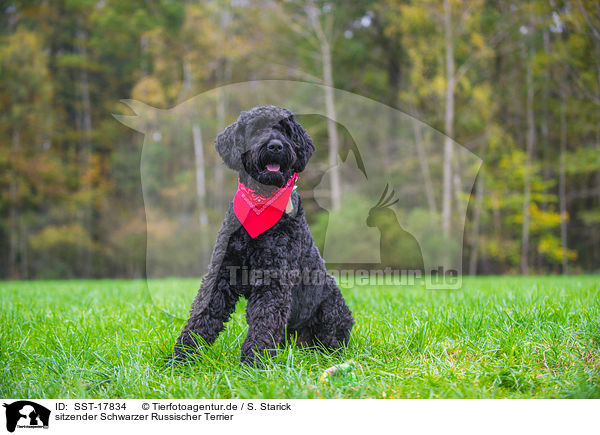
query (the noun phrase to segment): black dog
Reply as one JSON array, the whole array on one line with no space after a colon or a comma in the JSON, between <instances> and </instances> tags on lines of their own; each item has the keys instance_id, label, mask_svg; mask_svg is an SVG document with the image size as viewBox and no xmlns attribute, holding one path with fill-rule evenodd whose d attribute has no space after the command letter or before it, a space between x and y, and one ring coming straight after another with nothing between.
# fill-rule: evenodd
<instances>
[{"instance_id":1,"label":"black dog","mask_svg":"<svg viewBox=\"0 0 600 435\"><path fill-rule=\"evenodd\" d=\"M274 225L254 238L244 229L230 204L213 250L208 272L192 305L190 317L176 343L173 360L182 360L202 342L213 343L234 310L238 298L243 295L247 300L246 318L249 330L241 349L241 362L251 365L265 350L270 354L284 341L286 330L289 337L295 337L298 344L305 346L321 345L333 349L347 344L354 321L333 276L326 272L325 265L309 231L299 195L294 191L286 210ZM293 112L274 106L262 106L241 113L238 119L216 137L215 147L227 166L238 172L240 182L266 198L287 184L294 174L303 171L315 148L309 135L296 120Z\"/></svg>"}]
</instances>

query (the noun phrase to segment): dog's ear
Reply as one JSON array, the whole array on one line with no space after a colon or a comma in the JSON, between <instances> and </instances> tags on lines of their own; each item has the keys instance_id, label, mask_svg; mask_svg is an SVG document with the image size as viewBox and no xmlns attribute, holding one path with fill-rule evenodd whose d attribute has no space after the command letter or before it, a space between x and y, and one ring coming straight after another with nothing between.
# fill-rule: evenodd
<instances>
[{"instance_id":1,"label":"dog's ear","mask_svg":"<svg viewBox=\"0 0 600 435\"><path fill-rule=\"evenodd\" d=\"M296 156L296 161L292 168L295 171L299 173L304 170L310 158L315 150L315 147L310 136L306 131L297 121L294 115L292 115L281 121L284 125L285 130L288 134L293 145Z\"/></svg>"},{"instance_id":2,"label":"dog's ear","mask_svg":"<svg viewBox=\"0 0 600 435\"><path fill-rule=\"evenodd\" d=\"M223 131L217 135L215 142L215 148L227 166L231 169L237 171L241 170L242 164L241 159L241 155L243 147L244 135L243 129L243 124L237 121L230 125Z\"/></svg>"}]
</instances>

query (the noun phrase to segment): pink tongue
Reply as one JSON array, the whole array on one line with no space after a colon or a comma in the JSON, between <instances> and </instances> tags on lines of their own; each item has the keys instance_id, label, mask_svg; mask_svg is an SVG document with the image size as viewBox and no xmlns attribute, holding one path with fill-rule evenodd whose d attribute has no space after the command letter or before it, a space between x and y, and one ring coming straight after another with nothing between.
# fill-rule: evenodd
<instances>
[{"instance_id":1,"label":"pink tongue","mask_svg":"<svg viewBox=\"0 0 600 435\"><path fill-rule=\"evenodd\" d=\"M266 166L267 170L272 172L279 171L280 167L280 165L278 164L269 164Z\"/></svg>"}]
</instances>

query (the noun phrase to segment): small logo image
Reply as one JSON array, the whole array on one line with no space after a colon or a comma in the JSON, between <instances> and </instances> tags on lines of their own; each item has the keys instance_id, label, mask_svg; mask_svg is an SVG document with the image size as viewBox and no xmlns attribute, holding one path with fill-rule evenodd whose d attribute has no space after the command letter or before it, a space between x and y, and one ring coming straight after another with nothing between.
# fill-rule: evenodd
<instances>
[{"instance_id":1,"label":"small logo image","mask_svg":"<svg viewBox=\"0 0 600 435\"><path fill-rule=\"evenodd\" d=\"M43 406L31 401L21 400L23 401L17 401L10 404L2 404L6 409L6 427L9 432L14 432L16 428L23 428L30 429L41 428L48 429L49 421L51 411Z\"/></svg>"}]
</instances>

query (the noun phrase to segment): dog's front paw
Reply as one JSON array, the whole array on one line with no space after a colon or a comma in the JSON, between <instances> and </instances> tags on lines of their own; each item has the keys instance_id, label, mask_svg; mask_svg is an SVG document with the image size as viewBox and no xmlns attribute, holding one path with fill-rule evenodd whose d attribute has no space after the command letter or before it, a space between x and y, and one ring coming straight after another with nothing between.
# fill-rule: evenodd
<instances>
[{"instance_id":1,"label":"dog's front paw","mask_svg":"<svg viewBox=\"0 0 600 435\"><path fill-rule=\"evenodd\" d=\"M165 367L173 366L178 365L185 362L186 358L185 354L182 354L174 352L170 354L166 356L165 355L163 362Z\"/></svg>"},{"instance_id":2,"label":"dog's front paw","mask_svg":"<svg viewBox=\"0 0 600 435\"><path fill-rule=\"evenodd\" d=\"M168 355L163 358L163 364L166 368L167 367L179 364L185 361L185 358L181 356L174 352Z\"/></svg>"},{"instance_id":3,"label":"dog's front paw","mask_svg":"<svg viewBox=\"0 0 600 435\"><path fill-rule=\"evenodd\" d=\"M264 363L263 359L259 353L258 354L256 350L252 350L247 352L242 352L240 360L241 364L245 365L249 367L260 368L264 368Z\"/></svg>"},{"instance_id":4,"label":"dog's front paw","mask_svg":"<svg viewBox=\"0 0 600 435\"><path fill-rule=\"evenodd\" d=\"M255 365L256 358L254 352L250 352L244 353L244 351L241 355L240 360L241 364L251 367Z\"/></svg>"},{"instance_id":5,"label":"dog's front paw","mask_svg":"<svg viewBox=\"0 0 600 435\"><path fill-rule=\"evenodd\" d=\"M164 358L164 366L171 366L181 364L186 362L194 354L188 350L182 349L176 347L172 353L168 355Z\"/></svg>"}]
</instances>

